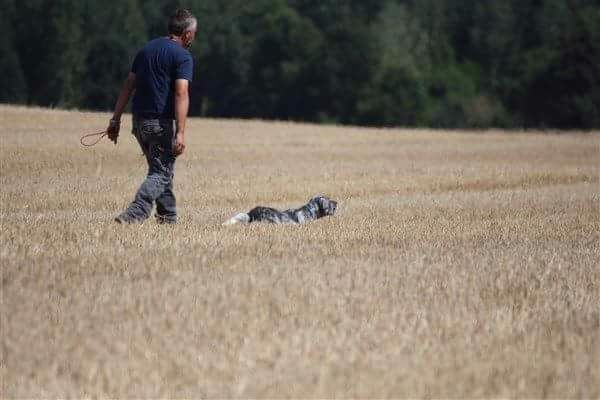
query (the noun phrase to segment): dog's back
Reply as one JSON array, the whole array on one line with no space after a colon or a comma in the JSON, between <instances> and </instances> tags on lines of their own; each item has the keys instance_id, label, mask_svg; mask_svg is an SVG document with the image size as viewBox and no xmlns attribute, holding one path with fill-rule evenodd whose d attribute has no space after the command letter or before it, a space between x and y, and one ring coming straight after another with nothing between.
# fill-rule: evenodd
<instances>
[{"instance_id":1,"label":"dog's back","mask_svg":"<svg viewBox=\"0 0 600 400\"><path fill-rule=\"evenodd\" d=\"M260 206L251 210L248 214L250 218L250 222L266 222L279 224L282 223L297 223L286 211L282 212L273 208Z\"/></svg>"}]
</instances>

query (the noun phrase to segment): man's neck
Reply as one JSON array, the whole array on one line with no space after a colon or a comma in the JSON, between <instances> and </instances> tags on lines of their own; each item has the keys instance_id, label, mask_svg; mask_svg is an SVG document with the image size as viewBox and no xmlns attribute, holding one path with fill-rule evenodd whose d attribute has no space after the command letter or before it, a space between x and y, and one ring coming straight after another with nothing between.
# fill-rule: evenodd
<instances>
[{"instance_id":1,"label":"man's neck","mask_svg":"<svg viewBox=\"0 0 600 400\"><path fill-rule=\"evenodd\" d=\"M180 37L173 35L169 35L168 38L173 41L180 45L180 46L184 47L183 42L183 41Z\"/></svg>"}]
</instances>

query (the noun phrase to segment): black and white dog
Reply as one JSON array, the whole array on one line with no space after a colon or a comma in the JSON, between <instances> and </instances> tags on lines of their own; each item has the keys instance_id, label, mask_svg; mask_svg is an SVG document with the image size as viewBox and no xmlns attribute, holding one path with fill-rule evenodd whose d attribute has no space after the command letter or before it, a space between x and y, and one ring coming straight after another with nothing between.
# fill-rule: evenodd
<instances>
[{"instance_id":1,"label":"black and white dog","mask_svg":"<svg viewBox=\"0 0 600 400\"><path fill-rule=\"evenodd\" d=\"M300 208L296 209L289 209L284 211L280 211L273 208L260 206L253 209L246 213L240 213L227 221L222 225L232 225L240 223L246 224L254 222L266 222L278 224L288 223L289 224L302 224L306 222L311 221L327 216L331 216L335 214L337 206L337 202L330 199L322 195L318 195L311 199L307 204Z\"/></svg>"}]
</instances>

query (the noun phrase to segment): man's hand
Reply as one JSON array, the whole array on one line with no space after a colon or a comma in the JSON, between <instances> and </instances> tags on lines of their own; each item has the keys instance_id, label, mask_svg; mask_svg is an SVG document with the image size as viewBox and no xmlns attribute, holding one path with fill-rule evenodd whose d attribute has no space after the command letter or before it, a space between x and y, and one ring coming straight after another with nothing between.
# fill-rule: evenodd
<instances>
[{"instance_id":1,"label":"man's hand","mask_svg":"<svg viewBox=\"0 0 600 400\"><path fill-rule=\"evenodd\" d=\"M176 157L184 153L185 149L185 140L183 132L177 132L176 134L175 143L173 147L173 152Z\"/></svg>"},{"instance_id":2,"label":"man's hand","mask_svg":"<svg viewBox=\"0 0 600 400\"><path fill-rule=\"evenodd\" d=\"M117 143L118 138L120 130L120 122L119 120L111 119L108 126L107 130L106 130L108 138L116 145Z\"/></svg>"}]
</instances>

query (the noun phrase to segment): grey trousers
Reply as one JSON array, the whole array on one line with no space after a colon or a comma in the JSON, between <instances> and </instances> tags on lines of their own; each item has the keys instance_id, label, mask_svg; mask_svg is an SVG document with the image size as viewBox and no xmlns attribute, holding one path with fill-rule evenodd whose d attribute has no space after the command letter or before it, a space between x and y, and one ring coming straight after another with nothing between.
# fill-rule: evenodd
<instances>
[{"instance_id":1,"label":"grey trousers","mask_svg":"<svg viewBox=\"0 0 600 400\"><path fill-rule=\"evenodd\" d=\"M133 132L146 158L148 165L148 172L145 180L137 192L134 200L124 213L129 219L141 222L150 216L154 203L156 203L156 217L159 223L177 223L176 200L173 190L173 184L175 157L173 153L174 136L174 120L144 119L133 116Z\"/></svg>"}]
</instances>

